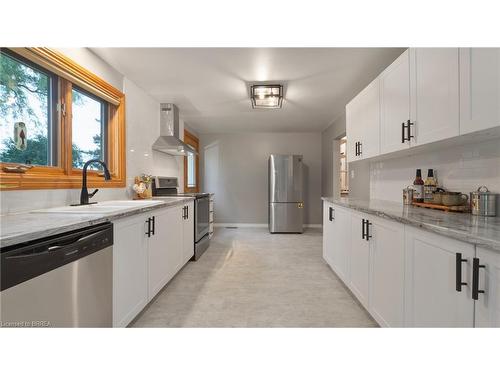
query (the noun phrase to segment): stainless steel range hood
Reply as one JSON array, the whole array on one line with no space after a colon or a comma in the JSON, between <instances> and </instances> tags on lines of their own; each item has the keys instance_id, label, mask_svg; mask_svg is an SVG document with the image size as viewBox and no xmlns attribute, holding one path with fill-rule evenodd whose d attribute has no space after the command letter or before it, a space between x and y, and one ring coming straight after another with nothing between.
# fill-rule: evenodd
<instances>
[{"instance_id":1,"label":"stainless steel range hood","mask_svg":"<svg viewBox=\"0 0 500 375\"><path fill-rule=\"evenodd\" d=\"M196 150L191 146L185 143L180 139L179 118L179 111L176 105L169 103L160 103L160 136L154 143L152 147L154 150L173 155L181 155L185 156L189 152L197 154Z\"/></svg>"}]
</instances>

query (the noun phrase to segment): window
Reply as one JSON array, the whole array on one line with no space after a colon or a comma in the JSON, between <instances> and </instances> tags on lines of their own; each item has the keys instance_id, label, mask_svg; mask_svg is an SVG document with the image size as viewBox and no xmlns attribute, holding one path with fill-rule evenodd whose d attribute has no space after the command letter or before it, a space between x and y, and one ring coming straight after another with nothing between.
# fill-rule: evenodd
<instances>
[{"instance_id":1,"label":"window","mask_svg":"<svg viewBox=\"0 0 500 375\"><path fill-rule=\"evenodd\" d=\"M340 139L339 149L340 153L340 167L339 171L340 175L340 188L341 196L348 196L349 190L348 166L347 161L347 146L346 148L347 141L347 137L344 137Z\"/></svg>"},{"instance_id":2,"label":"window","mask_svg":"<svg viewBox=\"0 0 500 375\"><path fill-rule=\"evenodd\" d=\"M187 159L187 166L188 170L187 177L187 187L190 188L195 188L197 184L195 172L196 172L195 161L195 154L191 152L188 152Z\"/></svg>"},{"instance_id":3,"label":"window","mask_svg":"<svg viewBox=\"0 0 500 375\"><path fill-rule=\"evenodd\" d=\"M196 153L188 152L184 159L184 192L199 192L199 157ZM184 132L184 142L190 145L198 152L199 150L199 142L198 138L188 131L186 129Z\"/></svg>"},{"instance_id":4,"label":"window","mask_svg":"<svg viewBox=\"0 0 500 375\"><path fill-rule=\"evenodd\" d=\"M125 187L125 145L124 94L93 74L57 52L46 48L0 48L0 189L34 189L77 188L81 186L81 169L87 160L96 158L105 161L111 173L112 181L104 181L97 171L89 171L88 182L92 187ZM90 168L101 168L91 164Z\"/></svg>"},{"instance_id":5,"label":"window","mask_svg":"<svg viewBox=\"0 0 500 375\"><path fill-rule=\"evenodd\" d=\"M73 87L72 92L72 164L73 168L82 168L86 161L93 159L98 159L106 161L105 142L104 140L106 131L107 121L107 103L104 101L85 92L77 87ZM91 164L88 169L102 169L101 164Z\"/></svg>"},{"instance_id":6,"label":"window","mask_svg":"<svg viewBox=\"0 0 500 375\"><path fill-rule=\"evenodd\" d=\"M34 65L20 56L2 49L0 55L0 162L4 162L48 166L56 165L56 148L53 141L56 137L55 125L56 121L55 111L57 102L57 77L49 72Z\"/></svg>"}]
</instances>

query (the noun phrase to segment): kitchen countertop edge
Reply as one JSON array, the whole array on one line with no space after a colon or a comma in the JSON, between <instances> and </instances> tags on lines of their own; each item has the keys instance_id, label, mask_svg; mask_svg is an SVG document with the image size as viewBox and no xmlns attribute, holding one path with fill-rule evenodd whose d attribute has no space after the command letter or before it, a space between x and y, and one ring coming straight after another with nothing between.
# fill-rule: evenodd
<instances>
[{"instance_id":1,"label":"kitchen countertop edge","mask_svg":"<svg viewBox=\"0 0 500 375\"><path fill-rule=\"evenodd\" d=\"M477 246L500 252L500 239L494 232L498 227L498 223L487 223L486 218L476 217L484 226L486 230L490 229L492 233L491 237L487 235L478 235L464 230L456 229L419 219L396 214L383 209L370 207L370 201L366 200L354 200L347 198L342 198L322 197L322 200L340 206L373 215L381 218L398 222L425 230ZM442 215L441 221L446 218L447 213L432 210L434 216ZM390 206L397 207L398 203L392 202L375 201L380 204L384 203ZM429 213L427 208L410 207L411 210L424 210L419 213ZM470 221L470 215L462 218L465 219ZM401 204L401 211L405 207ZM461 216L455 216L455 220ZM500 218L496 218L500 224ZM457 215L465 215L463 214L454 214Z\"/></svg>"},{"instance_id":2,"label":"kitchen countertop edge","mask_svg":"<svg viewBox=\"0 0 500 375\"><path fill-rule=\"evenodd\" d=\"M76 219L76 221L66 225L60 224L56 227L49 227L32 231L15 231L11 234L3 235L0 239L0 247L2 248L35 240L45 237L51 236L107 222L112 222L127 217L152 211L163 208L177 206L195 199L192 197L181 197L174 201L163 201L160 199L153 199L159 204L150 205L142 207L131 207L115 213L105 214L84 214L44 213L18 213L5 215L1 217L2 221L9 218L21 217L21 215L33 215L30 219L37 220L43 217L44 219L53 218L58 218L60 219L64 217ZM30 220L26 217L26 223ZM23 227L28 225L24 222Z\"/></svg>"}]
</instances>

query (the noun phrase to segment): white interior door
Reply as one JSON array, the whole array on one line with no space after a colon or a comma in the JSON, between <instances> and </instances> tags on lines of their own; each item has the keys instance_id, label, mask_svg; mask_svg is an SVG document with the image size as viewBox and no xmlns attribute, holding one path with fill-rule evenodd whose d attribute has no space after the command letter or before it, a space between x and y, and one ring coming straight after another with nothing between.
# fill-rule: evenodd
<instances>
[{"instance_id":1,"label":"white interior door","mask_svg":"<svg viewBox=\"0 0 500 375\"><path fill-rule=\"evenodd\" d=\"M405 320L406 326L415 327L472 327L474 318L474 303L471 296L471 279L472 261L475 251L475 246L406 226L405 231L406 251L405 284ZM463 286L461 291L456 290L457 271L456 256L458 252L465 261L461 265L461 280L468 284Z\"/></svg>"},{"instance_id":2,"label":"white interior door","mask_svg":"<svg viewBox=\"0 0 500 375\"><path fill-rule=\"evenodd\" d=\"M416 48L410 50L410 96L411 100L410 111L410 116L414 125L411 129L413 135L412 144L420 145L437 141L459 135L459 63L458 48Z\"/></svg>"},{"instance_id":3,"label":"white interior door","mask_svg":"<svg viewBox=\"0 0 500 375\"><path fill-rule=\"evenodd\" d=\"M380 128L381 152L382 154L409 148L410 142L402 140L402 124L407 122L410 118L410 79L409 56L409 49L402 54L380 75L380 111L381 124Z\"/></svg>"},{"instance_id":4,"label":"white interior door","mask_svg":"<svg viewBox=\"0 0 500 375\"><path fill-rule=\"evenodd\" d=\"M460 134L464 134L490 128L496 126L500 126L500 48L460 48Z\"/></svg>"}]
</instances>

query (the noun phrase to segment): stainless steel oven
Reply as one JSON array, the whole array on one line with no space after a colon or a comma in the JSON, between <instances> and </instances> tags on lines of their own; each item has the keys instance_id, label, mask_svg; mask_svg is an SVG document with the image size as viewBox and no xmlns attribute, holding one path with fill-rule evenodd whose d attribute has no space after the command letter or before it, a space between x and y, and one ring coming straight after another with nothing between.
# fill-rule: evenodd
<instances>
[{"instance_id":1,"label":"stainless steel oven","mask_svg":"<svg viewBox=\"0 0 500 375\"><path fill-rule=\"evenodd\" d=\"M196 242L200 241L204 236L208 235L209 229L209 197L207 196L205 197L201 197L195 200L195 226L196 224L195 233L195 238Z\"/></svg>"},{"instance_id":2,"label":"stainless steel oven","mask_svg":"<svg viewBox=\"0 0 500 375\"><path fill-rule=\"evenodd\" d=\"M152 193L154 197L177 196L189 196L195 198L194 205L194 242L195 254L192 260L198 260L203 253L209 246L210 241L209 238L209 215L210 193L179 193L177 189L178 187L178 177L169 177L155 176L152 181Z\"/></svg>"}]
</instances>

